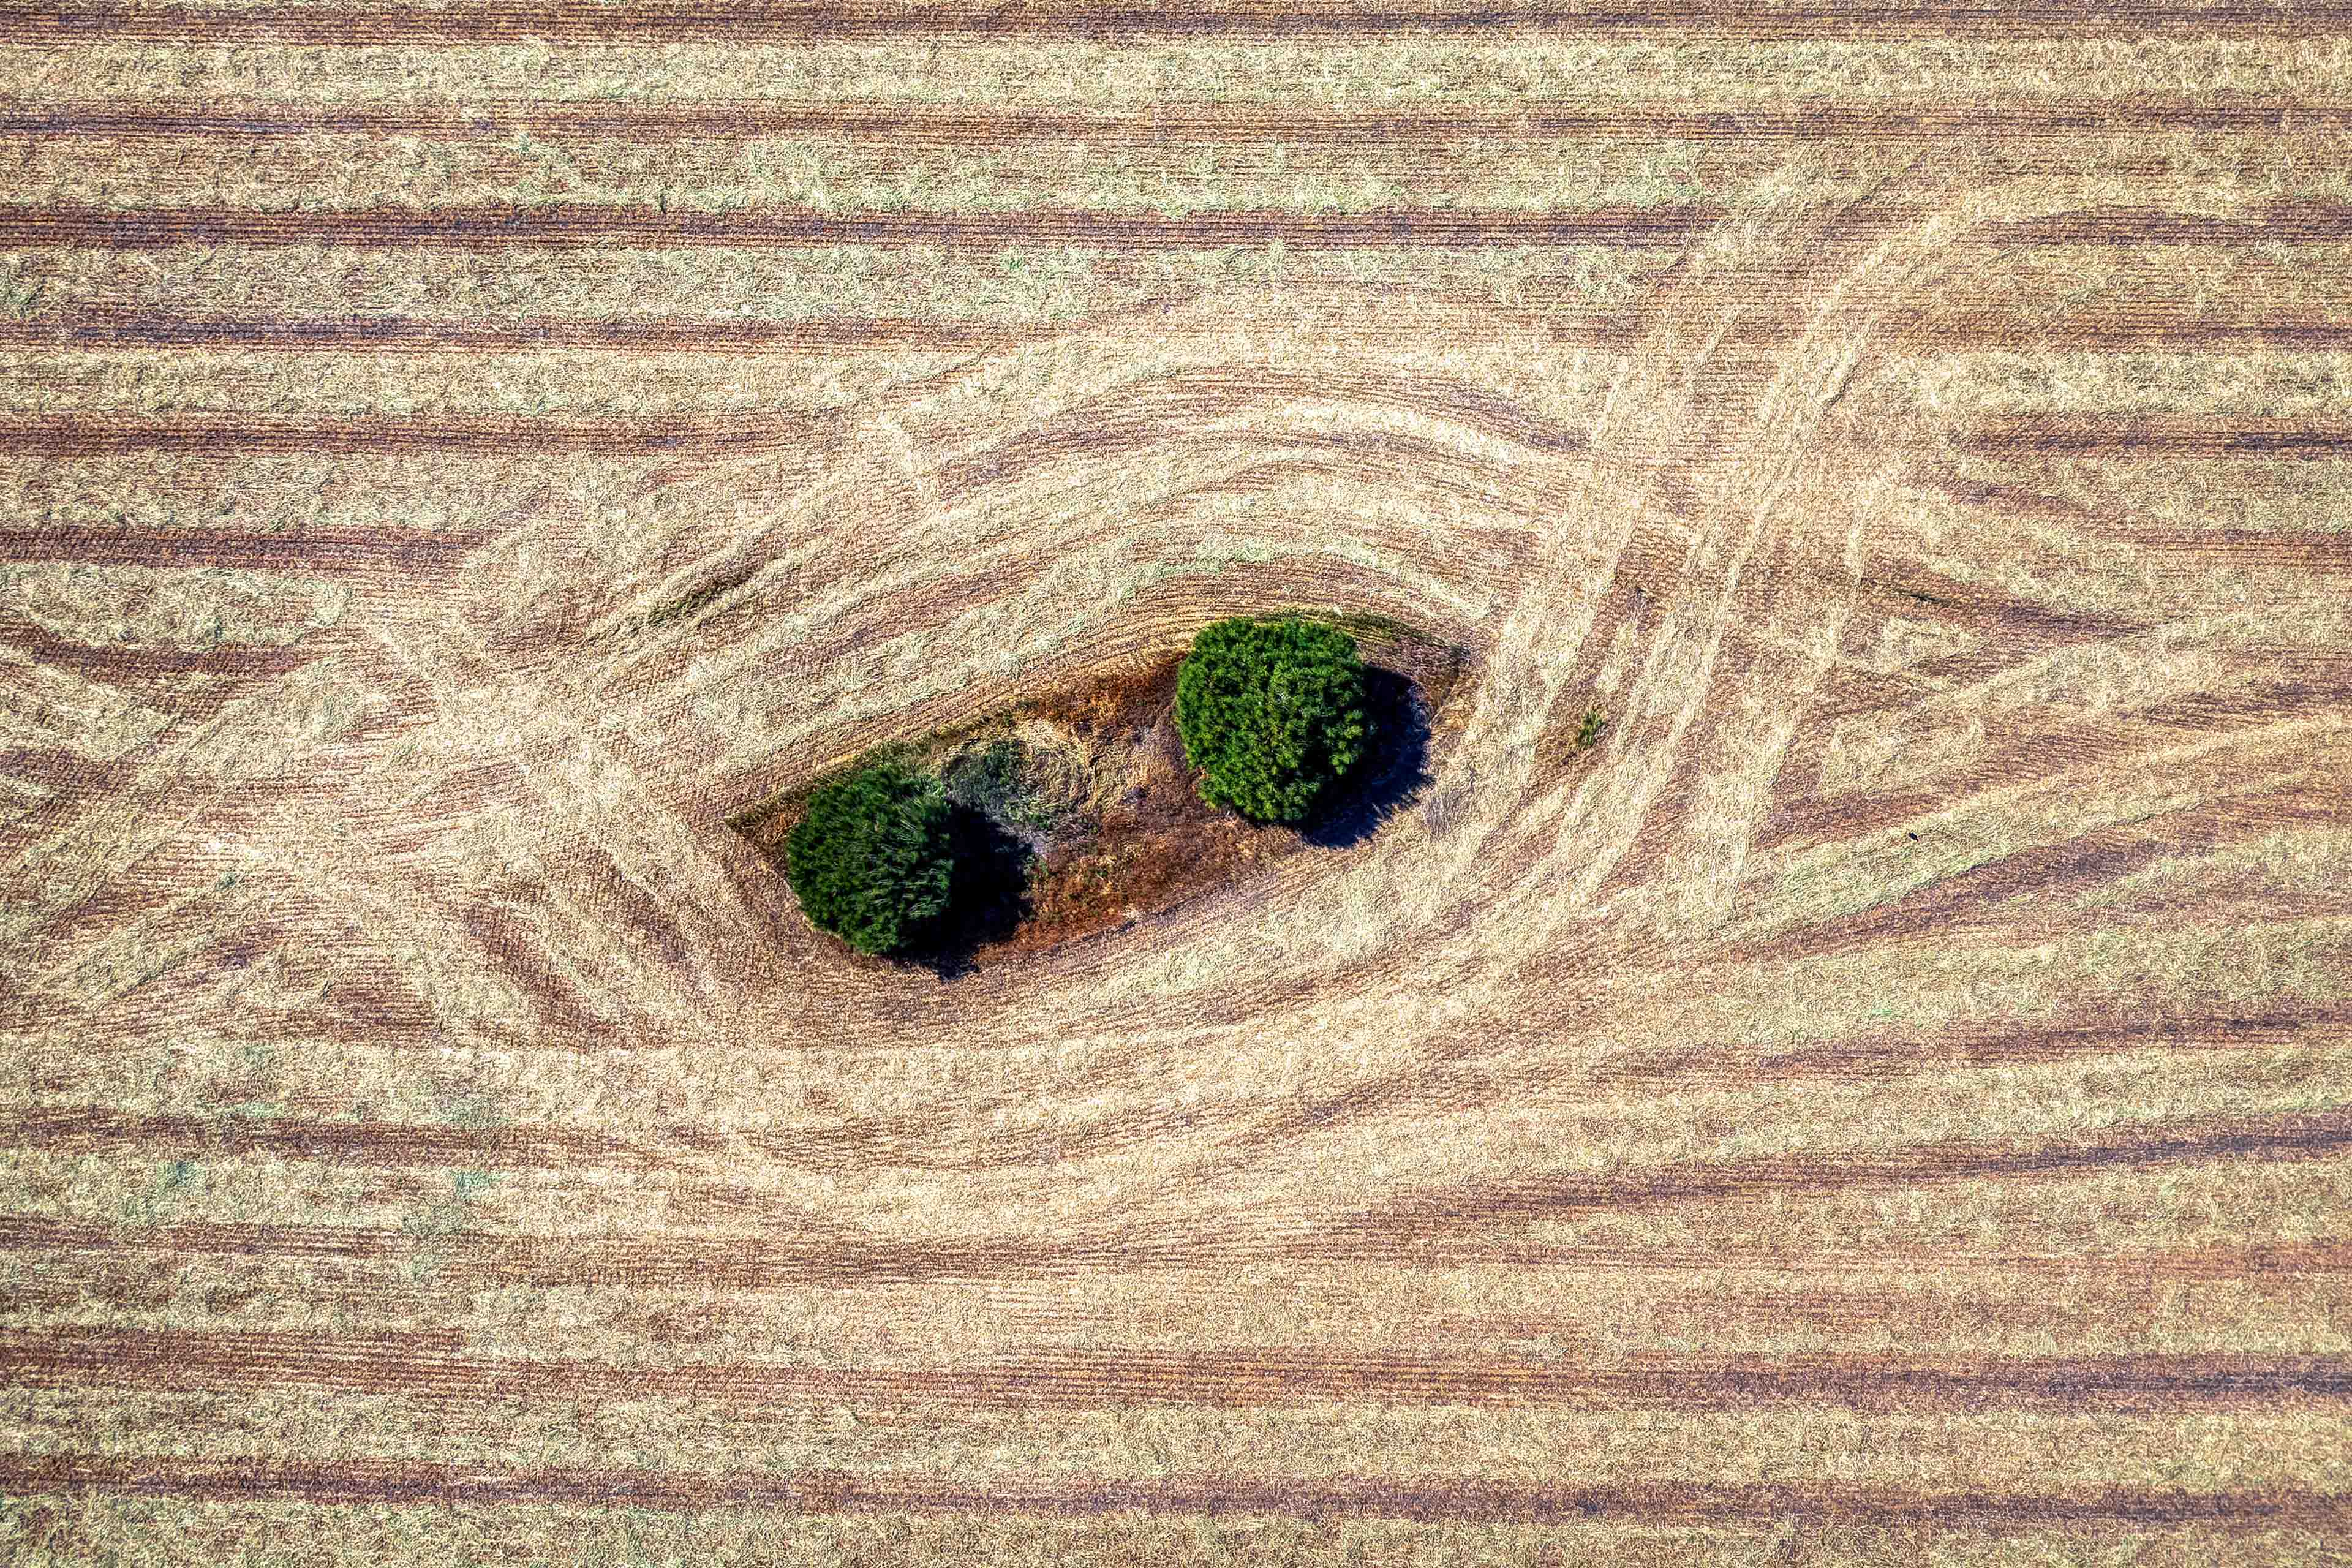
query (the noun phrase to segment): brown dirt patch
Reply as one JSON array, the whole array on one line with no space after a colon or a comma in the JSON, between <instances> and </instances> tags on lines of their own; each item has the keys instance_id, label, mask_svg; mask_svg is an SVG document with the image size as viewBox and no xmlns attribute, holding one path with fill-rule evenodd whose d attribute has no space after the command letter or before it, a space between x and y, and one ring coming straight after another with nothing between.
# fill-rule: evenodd
<instances>
[{"instance_id":1,"label":"brown dirt patch","mask_svg":"<svg viewBox=\"0 0 2352 1568\"><path fill-rule=\"evenodd\" d=\"M931 766L975 738L1039 721L1065 732L1090 760L1095 778L1109 783L1097 808L1075 812L1040 838L1027 880L1027 910L1009 935L977 945L970 961L980 963L1037 952L1121 927L1213 890L1249 881L1286 859L1320 846L1313 829L1253 825L1203 802L1175 724L1174 698L1181 655L1172 654L1101 673L1073 686L892 748ZM1418 709L1417 750L1445 717L1467 664L1466 651L1393 622L1343 616L1377 682L1383 676ZM782 871L783 842L801 816L809 791L804 789L758 814L732 818L739 830Z\"/></svg>"},{"instance_id":2,"label":"brown dirt patch","mask_svg":"<svg viewBox=\"0 0 2352 1568\"><path fill-rule=\"evenodd\" d=\"M1110 772L1136 778L1101 816L1071 825L1036 861L1030 884L1033 912L1010 939L982 951L1001 954L1036 952L1120 925L1173 905L1213 887L1242 880L1307 847L1303 837L1289 828L1254 826L1202 801L1175 723L1173 703L1181 658L1170 657L1133 672L1110 677L1038 704L1038 715L1071 727Z\"/></svg>"}]
</instances>

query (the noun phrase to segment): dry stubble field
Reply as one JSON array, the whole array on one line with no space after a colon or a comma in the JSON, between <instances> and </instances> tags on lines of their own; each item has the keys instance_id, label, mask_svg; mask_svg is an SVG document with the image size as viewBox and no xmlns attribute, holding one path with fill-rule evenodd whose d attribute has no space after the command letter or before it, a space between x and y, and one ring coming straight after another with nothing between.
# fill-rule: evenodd
<instances>
[{"instance_id":1,"label":"dry stubble field","mask_svg":"<svg viewBox=\"0 0 2352 1568\"><path fill-rule=\"evenodd\" d=\"M1219 5L1080 11L528 5L443 7L246 4L0 9L0 1028L5 1028L0 1553L12 1563L2323 1563L2352 1531L2351 934L2352 12L2321 5L1456 10ZM1277 604L1385 615L1472 650L1427 791L1380 835L1087 942L940 982L820 942L725 816L873 742L1167 655L1210 617Z\"/></svg>"}]
</instances>

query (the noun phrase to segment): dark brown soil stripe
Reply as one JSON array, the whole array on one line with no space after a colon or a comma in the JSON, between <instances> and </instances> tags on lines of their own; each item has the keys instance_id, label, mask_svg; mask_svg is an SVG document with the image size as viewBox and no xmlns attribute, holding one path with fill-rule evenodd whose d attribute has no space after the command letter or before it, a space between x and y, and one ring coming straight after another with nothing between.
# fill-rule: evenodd
<instances>
[{"instance_id":1,"label":"dark brown soil stripe","mask_svg":"<svg viewBox=\"0 0 2352 1568\"><path fill-rule=\"evenodd\" d=\"M1003 349L1045 331L1082 331L1083 323L1064 322L1046 329L987 322L936 322L915 318L777 321L549 318L509 326L478 321L379 318L225 320L99 316L47 321L0 323L0 347L251 349L334 352L517 352L571 349L650 353L688 353L910 348L949 350Z\"/></svg>"},{"instance_id":2,"label":"dark brown soil stripe","mask_svg":"<svg viewBox=\"0 0 2352 1568\"><path fill-rule=\"evenodd\" d=\"M2152 312L2142 316L2032 323L2018 321L1894 322L1883 329L1876 341L1890 347L1922 352L1987 347L2011 347L2052 353L2159 349L2255 349L2305 350L2352 347L2352 320L2223 321L2185 311L2168 316Z\"/></svg>"},{"instance_id":3,"label":"dark brown soil stripe","mask_svg":"<svg viewBox=\"0 0 2352 1568\"><path fill-rule=\"evenodd\" d=\"M1413 1256L1417 1240L1472 1237L1488 1226L1588 1214L1652 1210L1692 1203L1823 1194L1998 1177L2047 1177L2137 1165L2229 1159L2283 1160L2328 1157L2352 1147L2352 1108L2273 1118L2110 1129L2089 1136L2039 1144L1971 1141L1885 1151L1780 1157L1649 1171L1617 1178L1585 1176L1490 1183L1410 1194L1336 1220L1290 1247L1291 1256Z\"/></svg>"},{"instance_id":4,"label":"dark brown soil stripe","mask_svg":"<svg viewBox=\"0 0 2352 1568\"><path fill-rule=\"evenodd\" d=\"M1085 321L1042 324L865 318L792 320L542 318L516 324L412 318L186 318L81 314L71 318L0 322L0 348L277 350L293 352L529 352L541 349L647 353L739 353L883 349L988 350L1091 330ZM1885 324L1876 341L1891 348L1920 352L1986 347L2030 348L2048 352L2095 352L2142 349L2318 349L2352 347L2352 320L2221 321L2185 310L2053 324L2003 319ZM1555 316L1549 323L1552 342L1629 347L1633 331L1626 321L1600 317L1564 320ZM1739 323L1726 334L1728 342L1774 348L1790 334L1780 323Z\"/></svg>"},{"instance_id":5,"label":"dark brown soil stripe","mask_svg":"<svg viewBox=\"0 0 2352 1568\"><path fill-rule=\"evenodd\" d=\"M0 618L0 642L31 655L39 664L68 669L98 681L135 692L143 702L179 718L209 713L246 683L279 678L321 656L330 638L314 632L289 644L272 647L230 643L197 647L81 642L26 623ZM187 678L192 674L213 678L193 689ZM188 564L178 561L159 562L151 554L149 563ZM0 554L0 560L24 560L27 557Z\"/></svg>"},{"instance_id":6,"label":"dark brown soil stripe","mask_svg":"<svg viewBox=\"0 0 2352 1568\"><path fill-rule=\"evenodd\" d=\"M2031 1026L1979 1023L1932 1030L1868 1029L1843 1040L1772 1051L1727 1040L1695 1040L1676 1047L1629 1052L1590 1071L1592 1084L1639 1084L1656 1093L1719 1088L1727 1070L1748 1084L1844 1083L2009 1066L2042 1065L2141 1050L2248 1051L2297 1047L2315 1049L2352 1039L2352 1007L2316 1006L2308 1012ZM1468 1111L1502 1105L1523 1089L1509 1078L1499 1079L1473 1061L1444 1063L1328 1097L1314 1097L1252 1129L1246 1142L1255 1146L1275 1145L1318 1127L1370 1116L1398 1116L1417 1108ZM1507 1049L1508 1036L1489 1039L1485 1051Z\"/></svg>"},{"instance_id":7,"label":"dark brown soil stripe","mask_svg":"<svg viewBox=\"0 0 2352 1568\"><path fill-rule=\"evenodd\" d=\"M494 415L245 419L225 415L140 418L100 415L0 420L0 449L20 456L74 458L159 453L195 455L273 453L500 455L505 454L570 454L601 456L744 455L806 443L820 420L798 412L721 416L650 415L635 419L569 423L550 419Z\"/></svg>"},{"instance_id":8,"label":"dark brown soil stripe","mask_svg":"<svg viewBox=\"0 0 2352 1568\"><path fill-rule=\"evenodd\" d=\"M2326 1007L2302 1014L2155 1020L2146 1023L2024 1027L1972 1025L1924 1033L1881 1029L1841 1043L1759 1055L1745 1051L1738 1057L1742 1082L1781 1082L1898 1078L1926 1071L2057 1063L2092 1056L2150 1049L2272 1050L2352 1040L2352 1007ZM1695 1082L1708 1075L1720 1078L1729 1047L1720 1046L1640 1054L1610 1067L1604 1077L1636 1081Z\"/></svg>"},{"instance_id":9,"label":"dark brown soil stripe","mask_svg":"<svg viewBox=\"0 0 2352 1568\"><path fill-rule=\"evenodd\" d=\"M479 532L411 534L375 531L323 530L282 533L257 533L207 530L146 531L84 525L50 528L0 529L0 559L119 565L258 568L310 573L396 568L405 572L442 569L457 563L488 537Z\"/></svg>"},{"instance_id":10,"label":"dark brown soil stripe","mask_svg":"<svg viewBox=\"0 0 2352 1568\"><path fill-rule=\"evenodd\" d=\"M607 1168L652 1169L670 1166L682 1157L717 1148L719 1141L681 1130L670 1133L662 1149L646 1147L596 1132L547 1126L484 1128L268 1118L134 1116L95 1108L35 1110L4 1124L5 1141L12 1148L65 1152L132 1147L203 1157L232 1157L251 1152L391 1167L514 1169Z\"/></svg>"},{"instance_id":11,"label":"dark brown soil stripe","mask_svg":"<svg viewBox=\"0 0 2352 1568\"><path fill-rule=\"evenodd\" d=\"M1737 963L1782 962L1876 945L1981 932L2000 933L2011 944L2051 940L2063 927L2111 921L2116 910L2069 910L2063 900L2113 884L2160 858L2234 844L2283 829L2323 827L2340 817L2340 803L2322 790L2227 797L2140 823L2084 833L2033 847L1937 879L1879 903L1832 919L1727 944L1710 953L1715 960ZM2121 1037L2143 1031L2158 1036L2185 1026L2227 1037L2263 1020L2195 1017L2106 1024L2103 1027ZM2300 1017L2334 1024L2347 1021L2345 1013L2315 1007ZM2165 710L2187 724L2193 713L2169 703ZM2046 1031L1997 1029L1991 1033L2030 1037ZM2030 894L2042 906L2022 910L2013 901ZM2269 716L2257 689L2249 710ZM1866 808L1875 797L1857 795L1849 805ZM2352 707L2352 685L2346 685L2340 701ZM2314 709L2324 712L2336 703L2321 701Z\"/></svg>"},{"instance_id":12,"label":"dark brown soil stripe","mask_svg":"<svg viewBox=\"0 0 2352 1568\"><path fill-rule=\"evenodd\" d=\"M2075 1278L2110 1274L2148 1286L2164 1281L2239 1280L2352 1273L2352 1241L2322 1241L2091 1255L1970 1253L1939 1247L1898 1252L1727 1255L1715 1251L1515 1245L1496 1260L1559 1268L1698 1271L1745 1269L1841 1276L1901 1268L1966 1273L1986 1270ZM436 1277L489 1283L743 1289L784 1289L835 1278L814 1267L807 1246L773 1235L671 1236L649 1242L593 1236L557 1237L460 1233L431 1239L444 1265ZM300 1225L205 1224L144 1227L18 1215L0 1216L0 1251L221 1255L299 1264L326 1262L394 1268L414 1255L421 1241L399 1230ZM1035 1247L1035 1277L1056 1277L1094 1268L1157 1272L1222 1266L1139 1256L1122 1260L1076 1244L1065 1255ZM997 1278L1022 1277L1008 1262Z\"/></svg>"},{"instance_id":13,"label":"dark brown soil stripe","mask_svg":"<svg viewBox=\"0 0 2352 1568\"><path fill-rule=\"evenodd\" d=\"M1972 238L2005 247L2099 244L2239 244L2270 242L2341 240L2352 237L2352 206L2336 203L2284 204L2224 216L2174 212L2165 209L2112 205L2030 218L1989 221L1972 232Z\"/></svg>"},{"instance_id":14,"label":"dark brown soil stripe","mask_svg":"<svg viewBox=\"0 0 2352 1568\"><path fill-rule=\"evenodd\" d=\"M1643 1524L1805 1520L1818 1523L2035 1528L2066 1523L2204 1524L2262 1530L2339 1528L2352 1522L2352 1496L2297 1490L2196 1492L2170 1487L2093 1487L2075 1493L1931 1492L1841 1483L1728 1485L1672 1480L1622 1487L1542 1486L1479 1479L1288 1479L1265 1474L1168 1481L1075 1479L982 1484L905 1473L856 1475L835 1471L724 1473L541 1468L512 1469L394 1459L328 1462L257 1458L205 1462L144 1455L18 1454L0 1458L0 1485L16 1497L94 1492L222 1502L295 1501L347 1506L546 1506L692 1510L739 1507L803 1512L903 1512L1087 1517L1111 1513L1386 1519L1459 1522L1567 1523L1620 1518Z\"/></svg>"},{"instance_id":15,"label":"dark brown soil stripe","mask_svg":"<svg viewBox=\"0 0 2352 1568\"><path fill-rule=\"evenodd\" d=\"M1350 1400L1395 1405L1530 1405L1715 1411L1794 1405L1892 1411L2049 1408L2121 1414L2230 1408L2352 1397L2352 1361L2330 1355L2152 1354L2088 1357L1913 1359L1871 1354L1683 1356L1639 1352L1599 1364L1571 1359L1455 1356L1434 1359L1339 1352L1218 1353L1101 1351L976 1364L837 1368L765 1363L652 1364L467 1357L455 1337L113 1331L54 1326L34 1331L0 1331L0 1377L12 1386L132 1388L176 1392L306 1386L468 1405L532 1396L588 1402L660 1398L740 1408L767 1406L1091 1409L1159 1404L1250 1409Z\"/></svg>"},{"instance_id":16,"label":"dark brown soil stripe","mask_svg":"<svg viewBox=\"0 0 2352 1568\"><path fill-rule=\"evenodd\" d=\"M1668 206L1555 212L1381 211L1358 214L1318 214L1290 211L1219 211L1176 216L1138 212L1053 210L827 215L794 208L718 212L552 205L534 207L320 209L289 212L216 208L0 207L0 245L137 249L201 245L392 247L418 246L455 248L711 246L739 247L1079 246L1116 251L1149 251L1273 244L1305 249L1375 247L1633 246L1674 244L1721 216L1719 209Z\"/></svg>"},{"instance_id":17,"label":"dark brown soil stripe","mask_svg":"<svg viewBox=\"0 0 2352 1568\"><path fill-rule=\"evenodd\" d=\"M2334 716L2352 702L2352 687L2315 662L2310 678L2254 681L2224 694L2194 695L2105 719L2047 724L2034 733L1995 734L1991 746L1965 763L1933 778L1908 781L1892 789L1824 798L1795 796L1766 816L1754 836L1750 853L1769 853L1862 838L1948 807L1951 801L2002 788L2048 782L2055 758L2069 771L2125 764L2189 732L2225 733L2259 729L2290 718ZM1834 951L1843 940L1833 933L1843 921L1832 921L1825 931L1767 949L1785 957L1815 951L1814 942L1829 938L1820 951Z\"/></svg>"},{"instance_id":18,"label":"dark brown soil stripe","mask_svg":"<svg viewBox=\"0 0 2352 1568\"><path fill-rule=\"evenodd\" d=\"M2305 574L2340 574L2352 572L2352 544L2343 535L2300 530L2255 531L2233 528L2191 529L2144 524L2112 517L2092 519L2068 515L2064 525L2076 531L2120 540L2150 555L2187 555L2199 567L2225 570L2243 568ZM2352 701L2352 682L2347 682L2344 694Z\"/></svg>"},{"instance_id":19,"label":"dark brown soil stripe","mask_svg":"<svg viewBox=\"0 0 2352 1568\"><path fill-rule=\"evenodd\" d=\"M833 418L824 414L780 412L728 416L698 414L577 422L498 415L246 419L220 414L143 418L100 415L0 419L0 449L22 456L76 458L154 453L205 455L223 453L699 455L747 455L804 443ZM1959 450L1999 455L2330 458L2352 455L2352 425L2317 425L2270 420L2021 416L1979 420L1950 437ZM951 490L1038 458L1053 457L1055 442L1099 452L1119 438L1131 446L1165 436L1165 423L1139 420L1123 433L1089 426L1090 435L1033 432L951 467L940 481ZM1458 395L1437 411L1550 451L1583 450L1583 435L1517 410L1504 400Z\"/></svg>"},{"instance_id":20,"label":"dark brown soil stripe","mask_svg":"<svg viewBox=\"0 0 2352 1568\"><path fill-rule=\"evenodd\" d=\"M70 804L74 797L124 782L129 769L119 762L98 761L68 750L11 747L0 750L0 774L51 792L51 798L42 804L36 822ZM21 832L27 824L20 819L12 828Z\"/></svg>"},{"instance_id":21,"label":"dark brown soil stripe","mask_svg":"<svg viewBox=\"0 0 2352 1568\"><path fill-rule=\"evenodd\" d=\"M2225 458L2229 457L2321 458L2352 454L2352 422L2316 423L2223 416L2022 416L1978 419L1952 438L1960 449L1978 453L2082 456L2136 455Z\"/></svg>"},{"instance_id":22,"label":"dark brown soil stripe","mask_svg":"<svg viewBox=\"0 0 2352 1568\"><path fill-rule=\"evenodd\" d=\"M18 103L0 105L0 134L121 138L262 138L332 134L449 140L514 136L727 141L789 135L872 136L900 145L971 148L1023 142L1159 147L1268 139L1353 150L1370 145L1452 145L1465 138L1618 137L1805 141L1852 138L2077 136L2176 131L2276 134L2352 131L2352 105L2067 100L2042 104L1989 105L1941 102L1755 103L1706 109L1682 102L1552 103L1520 113L1487 112L1452 104L1423 111L1291 110L1277 106L1146 105L1128 116L1037 109L969 109L924 104L876 108L741 100L623 106L599 100L425 106L249 101Z\"/></svg>"},{"instance_id":23,"label":"dark brown soil stripe","mask_svg":"<svg viewBox=\"0 0 2352 1568\"><path fill-rule=\"evenodd\" d=\"M530 207L319 209L282 212L207 207L112 209L63 206L0 206L0 246L65 246L126 250L213 245L459 248L715 246L730 247L1056 246L1135 253L1280 244L1291 248L1662 246L1679 243L1726 216L1720 207L1620 207L1563 212L1475 212L1427 209L1325 214L1276 210L1223 210L1180 216L1126 211L1029 210L987 213L913 212L824 215L801 209L667 211L644 207L551 205ZM2106 208L1982 225L1970 237L2009 247L2090 244L2262 244L2352 240L2352 205L2311 203L2252 209L2227 217L2138 208ZM1891 209L1854 221L1859 240L1909 216Z\"/></svg>"},{"instance_id":24,"label":"dark brown soil stripe","mask_svg":"<svg viewBox=\"0 0 2352 1568\"><path fill-rule=\"evenodd\" d=\"M1114 41L1212 37L1248 40L1431 35L1480 36L1538 30L1573 36L1665 35L1750 39L1966 39L1978 41L2326 35L2352 30L2352 11L2339 5L2182 1L2026 7L2006 3L1833 5L1822 0L1773 5L1754 1L1654 0L1636 5L1553 0L1466 0L1298 8L1266 0L1210 0L1164 5L1109 4L931 6L908 4L721 4L717 0L674 0L667 4L562 4L556 0L496 0L466 5L10 6L0 10L0 36L42 44L133 41L343 46L542 41L584 44L660 41L798 42L953 35Z\"/></svg>"},{"instance_id":25,"label":"dark brown soil stripe","mask_svg":"<svg viewBox=\"0 0 2352 1568\"><path fill-rule=\"evenodd\" d=\"M2139 521L2114 509L2093 508L2080 500L2022 482L1994 482L1965 477L1934 462L1921 462L1911 469L1909 482L1948 496L1963 506L2000 516L2013 516L2129 543L2143 552L2190 556L2192 566L2336 574L2352 571L2352 552L2341 536L2297 527L2261 530L2226 526L2200 528ZM1927 604L1943 619L1963 623L1972 617L1966 603L1977 591L1964 584L1948 584L1931 593L1895 591L1904 602L1888 606L1909 614L1911 606ZM2036 458L2064 466L2077 460L2076 455L2060 450L2046 453L2002 452L2012 475L2037 474L2054 482L2056 477L2041 468ZM1964 672L1957 664L1942 663L1933 671L1939 679L1989 677L2016 660L1981 652ZM1907 688L1888 688L1889 702L1908 700ZM1835 715L1871 710L1861 706ZM1843 670L1836 680L1853 679Z\"/></svg>"}]
</instances>

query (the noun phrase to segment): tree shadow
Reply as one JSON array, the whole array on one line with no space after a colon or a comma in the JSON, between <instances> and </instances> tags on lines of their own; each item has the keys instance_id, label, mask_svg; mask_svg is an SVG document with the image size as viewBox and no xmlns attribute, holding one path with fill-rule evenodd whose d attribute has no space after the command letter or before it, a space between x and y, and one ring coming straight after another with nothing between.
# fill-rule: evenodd
<instances>
[{"instance_id":1,"label":"tree shadow","mask_svg":"<svg viewBox=\"0 0 2352 1568\"><path fill-rule=\"evenodd\" d=\"M948 906L931 923L926 936L902 954L905 960L931 970L942 979L952 979L972 971L979 948L1009 938L1032 911L1027 878L1033 852L1029 845L973 807L955 804L950 808L949 829L954 866Z\"/></svg>"},{"instance_id":2,"label":"tree shadow","mask_svg":"<svg viewBox=\"0 0 2352 1568\"><path fill-rule=\"evenodd\" d=\"M1369 839L1391 816L1413 802L1431 781L1428 764L1430 729L1428 713L1418 686L1402 674L1372 666L1365 670L1365 709L1373 727L1372 748L1367 758L1329 793L1313 816L1297 828L1307 843L1325 847L1349 847Z\"/></svg>"}]
</instances>

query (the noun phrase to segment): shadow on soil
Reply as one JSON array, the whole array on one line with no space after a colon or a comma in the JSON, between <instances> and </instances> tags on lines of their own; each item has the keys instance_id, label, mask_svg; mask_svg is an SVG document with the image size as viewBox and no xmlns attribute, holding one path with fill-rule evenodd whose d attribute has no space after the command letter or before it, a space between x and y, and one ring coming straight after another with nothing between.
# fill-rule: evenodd
<instances>
[{"instance_id":1,"label":"shadow on soil","mask_svg":"<svg viewBox=\"0 0 2352 1568\"><path fill-rule=\"evenodd\" d=\"M1349 847L1370 838L1391 815L1411 804L1432 780L1428 771L1429 720L1417 686L1402 675L1372 667L1365 671L1366 710L1374 727L1372 754L1298 831L1307 842L1323 847Z\"/></svg>"},{"instance_id":2,"label":"shadow on soil","mask_svg":"<svg viewBox=\"0 0 2352 1568\"><path fill-rule=\"evenodd\" d=\"M908 952L904 957L948 980L971 972L979 948L1008 939L1032 911L1026 883L1032 851L1028 845L972 807L958 805L950 808L950 831L955 867L948 907L934 924L930 938Z\"/></svg>"}]
</instances>

